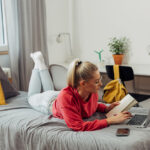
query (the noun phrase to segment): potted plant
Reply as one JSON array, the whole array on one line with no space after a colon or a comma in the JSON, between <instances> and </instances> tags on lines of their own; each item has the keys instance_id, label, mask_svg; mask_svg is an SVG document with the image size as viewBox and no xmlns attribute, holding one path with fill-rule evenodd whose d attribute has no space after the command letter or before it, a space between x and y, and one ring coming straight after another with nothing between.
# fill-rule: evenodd
<instances>
[{"instance_id":1,"label":"potted plant","mask_svg":"<svg viewBox=\"0 0 150 150\"><path fill-rule=\"evenodd\" d=\"M115 64L119 64L118 65L122 64L123 57L125 52L127 51L128 47L129 40L125 37L118 38L114 37L113 37L108 44L108 45L110 49L109 49L111 53L112 51L113 55L113 56Z\"/></svg>"}]
</instances>

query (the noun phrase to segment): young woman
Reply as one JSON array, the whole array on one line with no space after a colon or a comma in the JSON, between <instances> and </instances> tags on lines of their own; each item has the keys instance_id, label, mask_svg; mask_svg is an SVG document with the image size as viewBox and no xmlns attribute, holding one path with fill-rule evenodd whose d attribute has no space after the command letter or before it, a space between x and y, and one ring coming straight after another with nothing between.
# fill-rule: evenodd
<instances>
[{"instance_id":1,"label":"young woman","mask_svg":"<svg viewBox=\"0 0 150 150\"><path fill-rule=\"evenodd\" d=\"M61 90L59 94L55 91L51 91L54 89L52 83L48 70L44 62L43 56L40 52L36 52L31 55L35 63L35 67L32 72L31 80L29 86L29 102L33 108L42 112L48 113L52 112L53 116L62 119L64 119L68 127L76 131L90 131L99 129L107 127L108 125L121 123L127 119L131 117L131 115L129 112L125 112L119 113L112 117L100 120L88 121L84 121L83 118L88 118L93 115L96 111L104 113L108 112L117 105L119 104L118 102L112 103L109 107L101 103L98 103L98 91L102 85L101 76L97 67L97 66L89 62L82 62L77 59L72 62L68 70L68 74L67 78L68 86ZM40 93L41 89L41 82L45 92Z\"/></svg>"}]
</instances>

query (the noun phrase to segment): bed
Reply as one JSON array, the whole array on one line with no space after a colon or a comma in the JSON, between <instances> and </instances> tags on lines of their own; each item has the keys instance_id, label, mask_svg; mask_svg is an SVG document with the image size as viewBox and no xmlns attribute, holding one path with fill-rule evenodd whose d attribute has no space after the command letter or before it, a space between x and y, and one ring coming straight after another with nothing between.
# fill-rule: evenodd
<instances>
[{"instance_id":1,"label":"bed","mask_svg":"<svg viewBox=\"0 0 150 150\"><path fill-rule=\"evenodd\" d=\"M143 129L141 129L130 127L130 135L127 137L118 137L115 135L117 128L122 127L127 127L127 125L113 125L108 127L101 130L81 132L77 132L73 131L67 127L64 121L53 117L49 119L49 116L36 111L31 108L27 101L27 92L20 92L20 95L7 99L7 105L0 106L0 150L85 150L128 150L150 150L150 127ZM98 118L103 118L104 114L95 113L89 120L92 120ZM134 108L130 111L147 111L147 109L139 108Z\"/></svg>"}]
</instances>

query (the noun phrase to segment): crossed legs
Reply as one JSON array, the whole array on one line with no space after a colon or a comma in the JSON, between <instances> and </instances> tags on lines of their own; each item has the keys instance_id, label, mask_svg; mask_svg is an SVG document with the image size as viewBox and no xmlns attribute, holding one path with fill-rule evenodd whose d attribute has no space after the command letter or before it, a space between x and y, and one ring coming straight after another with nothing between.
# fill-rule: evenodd
<instances>
[{"instance_id":1,"label":"crossed legs","mask_svg":"<svg viewBox=\"0 0 150 150\"><path fill-rule=\"evenodd\" d=\"M36 110L46 114L50 114L50 105L52 100L56 99L57 96L59 92L58 91L54 91L53 83L52 82L48 69L45 64L44 59L41 53L42 52L34 52L36 53L32 53L31 56L35 64L34 68L32 71L32 72L29 84L28 95L28 101L31 106ZM44 90L43 91L43 92L40 91Z\"/></svg>"}]
</instances>

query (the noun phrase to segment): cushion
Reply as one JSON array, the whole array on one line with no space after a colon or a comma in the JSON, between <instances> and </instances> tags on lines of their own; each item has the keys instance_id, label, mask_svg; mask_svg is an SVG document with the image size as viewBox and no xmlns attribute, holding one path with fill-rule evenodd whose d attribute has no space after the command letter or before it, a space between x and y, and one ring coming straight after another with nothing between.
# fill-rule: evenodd
<instances>
[{"instance_id":1,"label":"cushion","mask_svg":"<svg viewBox=\"0 0 150 150\"><path fill-rule=\"evenodd\" d=\"M15 96L17 96L19 93L13 86L9 81L7 76L2 69L0 65L0 79L2 87L4 93L5 99Z\"/></svg>"},{"instance_id":2,"label":"cushion","mask_svg":"<svg viewBox=\"0 0 150 150\"><path fill-rule=\"evenodd\" d=\"M0 105L5 105L6 104L4 94L1 83L0 81Z\"/></svg>"}]
</instances>

